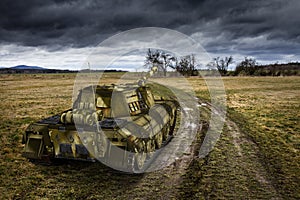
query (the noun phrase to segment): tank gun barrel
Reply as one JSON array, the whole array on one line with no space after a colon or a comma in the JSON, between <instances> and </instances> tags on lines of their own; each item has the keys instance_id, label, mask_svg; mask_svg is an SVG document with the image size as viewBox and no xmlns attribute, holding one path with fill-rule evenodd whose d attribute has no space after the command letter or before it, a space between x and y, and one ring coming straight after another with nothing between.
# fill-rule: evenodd
<instances>
[{"instance_id":1,"label":"tank gun barrel","mask_svg":"<svg viewBox=\"0 0 300 200\"><path fill-rule=\"evenodd\" d=\"M147 80L152 76L158 71L158 67L155 63L151 68L149 72L144 76L140 79L138 81L138 85L141 86L145 86Z\"/></svg>"}]
</instances>

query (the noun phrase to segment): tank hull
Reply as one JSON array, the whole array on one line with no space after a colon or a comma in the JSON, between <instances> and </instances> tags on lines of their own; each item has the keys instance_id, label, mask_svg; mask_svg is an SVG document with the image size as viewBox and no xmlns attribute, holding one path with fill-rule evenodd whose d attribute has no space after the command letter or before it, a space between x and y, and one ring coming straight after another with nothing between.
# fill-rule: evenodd
<instances>
[{"instance_id":1,"label":"tank hull","mask_svg":"<svg viewBox=\"0 0 300 200\"><path fill-rule=\"evenodd\" d=\"M24 134L23 141L25 148L23 155L28 159L39 160L48 162L54 159L68 159L89 161L93 162L99 160L106 162L111 166L115 166L124 168L139 169L143 167L143 163L139 165L138 162L142 162L146 158L138 159L134 159L133 153L137 156L142 153L150 154L160 148L167 139L172 136L176 120L178 106L176 101L172 100L156 100L149 111L146 113L141 113L129 116L110 118L104 118L97 124L100 129L93 126L85 130L77 127L73 124L61 123L61 117L63 114L72 111L72 109L66 111L61 114L50 117L29 125Z\"/></svg>"}]
</instances>

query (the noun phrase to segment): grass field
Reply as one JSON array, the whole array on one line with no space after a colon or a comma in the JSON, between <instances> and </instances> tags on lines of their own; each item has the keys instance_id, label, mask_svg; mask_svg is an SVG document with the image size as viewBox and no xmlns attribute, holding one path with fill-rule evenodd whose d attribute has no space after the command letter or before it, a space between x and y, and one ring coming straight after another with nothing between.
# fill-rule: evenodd
<instances>
[{"instance_id":1,"label":"grass field","mask_svg":"<svg viewBox=\"0 0 300 200\"><path fill-rule=\"evenodd\" d=\"M300 199L300 158L299 154L300 142L300 125L299 121L300 117L300 77L235 77L233 78L224 78L224 84L226 89L228 106L227 121L220 139L215 148L206 159L202 159L194 160L190 172L186 178L186 185L183 190L188 192L186 197L190 196L208 198L218 198L223 197L230 198L271 199L269 198ZM196 90L199 95L209 98L204 89L206 85L202 82L199 87L202 90ZM192 186L196 190L190 193L186 188L191 187L190 183L196 176L196 180L191 183L198 183ZM195 86L199 80L193 79L192 82Z\"/></svg>"},{"instance_id":2,"label":"grass field","mask_svg":"<svg viewBox=\"0 0 300 200\"><path fill-rule=\"evenodd\" d=\"M24 199L29 198L38 199L43 198L48 199L166 199L220 199L224 198L251 199L261 198L266 199L300 199L300 158L299 154L300 146L300 77L227 77L223 79L227 95L227 120L220 139L211 153L205 159L200 159L194 156L189 165L182 169L171 166L163 170L142 175L131 175L119 173L99 163L66 162L50 166L33 164L21 156L23 148L21 141L24 130L30 123L42 118L58 113L71 107L73 86L75 74L39 74L35 75L0 75L1 94L0 99L0 199ZM204 80L197 78L188 78L199 98L209 99ZM107 84L116 80L121 74L108 75L104 77ZM194 143L195 147L200 145L205 133L204 129L198 136ZM193 153L197 156L197 147Z\"/></svg>"}]
</instances>

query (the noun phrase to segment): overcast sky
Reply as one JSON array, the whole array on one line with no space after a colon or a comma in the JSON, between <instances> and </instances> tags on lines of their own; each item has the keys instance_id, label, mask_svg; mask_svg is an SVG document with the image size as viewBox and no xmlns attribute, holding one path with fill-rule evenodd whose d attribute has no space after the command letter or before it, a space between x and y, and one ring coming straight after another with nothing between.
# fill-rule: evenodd
<instances>
[{"instance_id":1,"label":"overcast sky","mask_svg":"<svg viewBox=\"0 0 300 200\"><path fill-rule=\"evenodd\" d=\"M160 27L172 29L183 33L198 41L212 57L220 56L222 57L232 55L237 63L246 56L253 57L261 64L279 62L300 61L300 0L243 0L205 0L186 1L171 0L131 1L111 0L107 1L83 0L0 0L0 66L8 67L22 64L31 65L36 65L49 68L61 68L78 69L97 45L106 39L120 32L139 27ZM130 57L134 59L135 55Z\"/></svg>"}]
</instances>

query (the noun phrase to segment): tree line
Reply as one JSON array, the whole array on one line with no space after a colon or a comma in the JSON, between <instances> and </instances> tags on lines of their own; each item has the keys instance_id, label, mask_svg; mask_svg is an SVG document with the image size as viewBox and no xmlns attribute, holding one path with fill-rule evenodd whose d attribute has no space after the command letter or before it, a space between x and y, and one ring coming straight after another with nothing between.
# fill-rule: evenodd
<instances>
[{"instance_id":1,"label":"tree line","mask_svg":"<svg viewBox=\"0 0 300 200\"><path fill-rule=\"evenodd\" d=\"M247 58L246 56L245 60L238 64L234 72L230 72L227 74L230 75L233 73L232 75L240 76L299 76L300 74L300 63L296 62L292 62L284 64L274 63L275 64L259 65L255 62L255 59Z\"/></svg>"},{"instance_id":2,"label":"tree line","mask_svg":"<svg viewBox=\"0 0 300 200\"><path fill-rule=\"evenodd\" d=\"M264 65L259 65L254 58L245 57L244 60L238 63L233 71L229 69L229 65L233 64L234 60L232 56L222 58L218 57L212 59L212 62L208 63L205 69L206 71L217 70L223 76L283 76L300 75L300 63L296 62L293 62L285 64L279 64L279 63ZM184 56L180 57L177 57L170 53L165 52L161 50L154 50L148 49L146 56L145 62L145 66L149 68L155 63L159 67L159 71L166 77L168 69L172 69L172 71L176 71L185 76L191 76L198 75L198 71L200 66L196 63L194 54Z\"/></svg>"},{"instance_id":3,"label":"tree line","mask_svg":"<svg viewBox=\"0 0 300 200\"><path fill-rule=\"evenodd\" d=\"M233 59L231 55L230 57L226 57L222 59L218 57L214 59L216 68L217 68L222 76L287 76L300 75L300 63L296 62L292 62L285 64L279 64L279 63L263 65L259 65L254 58L250 58L246 57L241 62L237 64L234 71L229 71L228 68L229 64L233 63Z\"/></svg>"}]
</instances>

